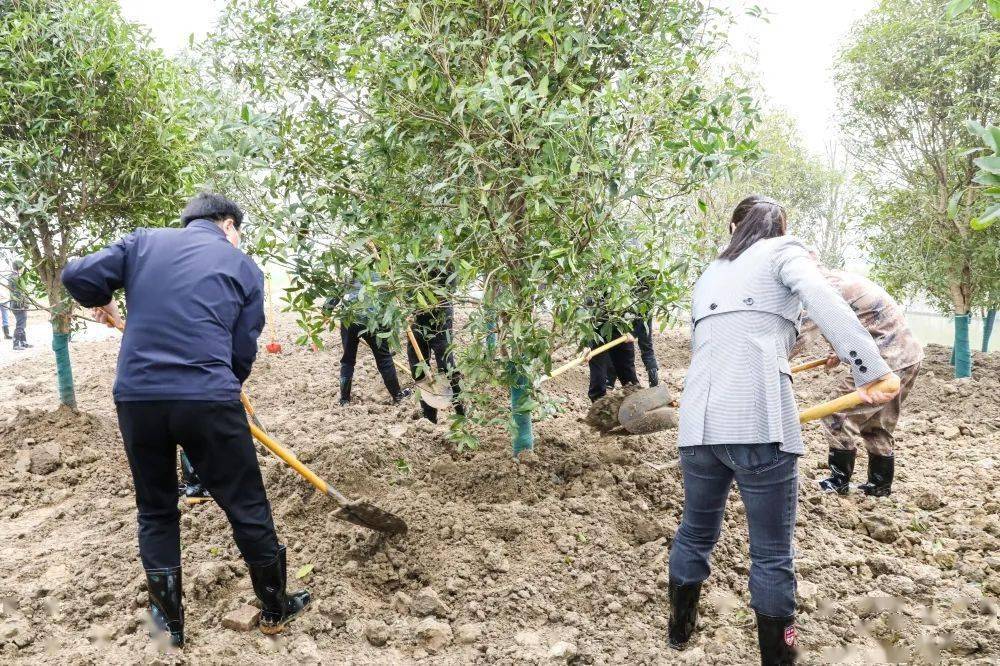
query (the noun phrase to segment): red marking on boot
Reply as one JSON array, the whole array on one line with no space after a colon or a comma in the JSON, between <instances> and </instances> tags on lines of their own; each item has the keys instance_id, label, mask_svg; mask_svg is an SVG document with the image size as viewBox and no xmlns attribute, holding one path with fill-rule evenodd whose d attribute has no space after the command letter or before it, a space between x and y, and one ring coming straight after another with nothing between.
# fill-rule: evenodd
<instances>
[{"instance_id":1,"label":"red marking on boot","mask_svg":"<svg viewBox=\"0 0 1000 666\"><path fill-rule=\"evenodd\" d=\"M789 625L784 631L784 641L786 645L790 647L794 646L796 637L796 629L795 625Z\"/></svg>"}]
</instances>

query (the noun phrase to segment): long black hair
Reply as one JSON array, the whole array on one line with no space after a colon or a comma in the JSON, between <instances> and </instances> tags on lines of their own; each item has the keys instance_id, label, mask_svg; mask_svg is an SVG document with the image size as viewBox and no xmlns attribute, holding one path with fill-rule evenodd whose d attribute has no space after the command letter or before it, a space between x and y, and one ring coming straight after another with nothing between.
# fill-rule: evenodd
<instances>
[{"instance_id":1,"label":"long black hair","mask_svg":"<svg viewBox=\"0 0 1000 666\"><path fill-rule=\"evenodd\" d=\"M732 233L731 241L725 250L719 255L720 259L734 260L759 240L786 235L787 217L785 210L776 200L760 195L749 195L737 205L732 215L730 228Z\"/></svg>"}]
</instances>

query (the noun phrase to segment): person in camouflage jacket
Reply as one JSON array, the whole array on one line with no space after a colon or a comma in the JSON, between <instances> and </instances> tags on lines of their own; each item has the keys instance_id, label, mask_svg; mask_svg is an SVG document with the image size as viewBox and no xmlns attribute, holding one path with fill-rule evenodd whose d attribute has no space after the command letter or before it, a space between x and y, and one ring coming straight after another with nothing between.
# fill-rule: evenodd
<instances>
[{"instance_id":1,"label":"person in camouflage jacket","mask_svg":"<svg viewBox=\"0 0 1000 666\"><path fill-rule=\"evenodd\" d=\"M868 481L857 487L870 496L889 496L894 475L894 430L899 418L902 404L917 379L923 358L923 348L908 326L902 308L885 290L867 278L844 271L829 269L821 265L819 270L852 308L875 341L884 360L901 379L901 388L894 400L882 405L865 405L829 416L822 421L830 442L829 459L830 477L821 481L820 486L826 492L848 493L855 463L858 441L863 442L869 456ZM790 356L800 353L822 336L814 323L803 312L803 321L799 336ZM850 378L846 378L837 388L844 394L854 390ZM841 360L833 353L826 364L834 368Z\"/></svg>"}]
</instances>

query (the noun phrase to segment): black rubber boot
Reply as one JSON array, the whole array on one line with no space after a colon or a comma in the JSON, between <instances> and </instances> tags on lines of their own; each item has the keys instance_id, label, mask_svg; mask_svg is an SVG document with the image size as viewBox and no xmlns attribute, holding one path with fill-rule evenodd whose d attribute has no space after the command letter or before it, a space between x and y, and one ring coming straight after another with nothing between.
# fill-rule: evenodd
<instances>
[{"instance_id":1,"label":"black rubber boot","mask_svg":"<svg viewBox=\"0 0 1000 666\"><path fill-rule=\"evenodd\" d=\"M340 395L339 406L345 406L349 404L351 399L352 379L348 378L341 378L340 383Z\"/></svg>"},{"instance_id":2,"label":"black rubber boot","mask_svg":"<svg viewBox=\"0 0 1000 666\"><path fill-rule=\"evenodd\" d=\"M850 482L855 467L856 450L830 449L828 456L828 464L831 476L819 482L820 488L825 492L835 492L841 495L848 495L850 488Z\"/></svg>"},{"instance_id":3,"label":"black rubber boot","mask_svg":"<svg viewBox=\"0 0 1000 666\"><path fill-rule=\"evenodd\" d=\"M438 410L421 400L420 403L421 411L424 418L433 423L437 424L437 418Z\"/></svg>"},{"instance_id":4,"label":"black rubber boot","mask_svg":"<svg viewBox=\"0 0 1000 666\"><path fill-rule=\"evenodd\" d=\"M883 497L891 494L891 487L894 477L894 456L882 456L874 454L869 454L868 473L868 483L861 484L857 487L868 496Z\"/></svg>"},{"instance_id":5,"label":"black rubber boot","mask_svg":"<svg viewBox=\"0 0 1000 666\"><path fill-rule=\"evenodd\" d=\"M671 579L669 583L670 616L669 623L669 644L672 649L681 650L685 648L695 630L698 616L698 603L700 595L701 583L682 585Z\"/></svg>"},{"instance_id":6,"label":"black rubber boot","mask_svg":"<svg viewBox=\"0 0 1000 666\"><path fill-rule=\"evenodd\" d=\"M650 369L647 373L648 377L649 387L654 387L659 384L658 369Z\"/></svg>"},{"instance_id":7,"label":"black rubber boot","mask_svg":"<svg viewBox=\"0 0 1000 666\"><path fill-rule=\"evenodd\" d=\"M5 339L11 339L11 334L10 336L9 328L6 324L2 326L3 334Z\"/></svg>"},{"instance_id":8,"label":"black rubber boot","mask_svg":"<svg viewBox=\"0 0 1000 666\"><path fill-rule=\"evenodd\" d=\"M289 622L299 615L311 601L310 592L303 590L290 595L286 593L287 574L286 547L281 544L278 548L278 555L268 563L256 565L248 565L253 588L261 604L260 628L263 634L272 635L281 633Z\"/></svg>"},{"instance_id":9,"label":"black rubber boot","mask_svg":"<svg viewBox=\"0 0 1000 666\"><path fill-rule=\"evenodd\" d=\"M182 598L182 579L181 566L176 568L151 570L146 570L147 586L151 606L150 610L154 624L160 632L169 633L171 646L182 647L184 643L184 618Z\"/></svg>"},{"instance_id":10,"label":"black rubber boot","mask_svg":"<svg viewBox=\"0 0 1000 666\"><path fill-rule=\"evenodd\" d=\"M212 500L211 496L205 488L186 455L182 451L181 458L181 466L183 482L181 492L185 502L189 504L196 504Z\"/></svg>"},{"instance_id":11,"label":"black rubber boot","mask_svg":"<svg viewBox=\"0 0 1000 666\"><path fill-rule=\"evenodd\" d=\"M795 616L781 617L772 617L756 612L758 635L758 640L761 656L761 666L787 666L796 664L797 649L795 644L796 638L796 628L794 622Z\"/></svg>"}]
</instances>

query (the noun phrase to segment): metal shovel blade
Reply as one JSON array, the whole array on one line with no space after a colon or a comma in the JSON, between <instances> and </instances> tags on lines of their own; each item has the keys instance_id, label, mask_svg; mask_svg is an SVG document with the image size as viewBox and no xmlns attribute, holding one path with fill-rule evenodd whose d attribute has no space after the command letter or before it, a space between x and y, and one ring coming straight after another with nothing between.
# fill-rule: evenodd
<instances>
[{"instance_id":1,"label":"metal shovel blade","mask_svg":"<svg viewBox=\"0 0 1000 666\"><path fill-rule=\"evenodd\" d=\"M674 428L678 425L677 412L667 386L661 385L640 390L630 394L623 400L618 412L619 423L631 434L646 434Z\"/></svg>"},{"instance_id":2,"label":"metal shovel blade","mask_svg":"<svg viewBox=\"0 0 1000 666\"><path fill-rule=\"evenodd\" d=\"M436 409L444 409L450 407L453 401L453 391L447 379L443 375L439 375L431 380L420 380L415 383L420 392L419 398L430 406Z\"/></svg>"},{"instance_id":3,"label":"metal shovel blade","mask_svg":"<svg viewBox=\"0 0 1000 666\"><path fill-rule=\"evenodd\" d=\"M401 518L366 501L358 500L342 506L334 512L334 517L368 529L392 535L404 535L407 531L407 525Z\"/></svg>"}]
</instances>

